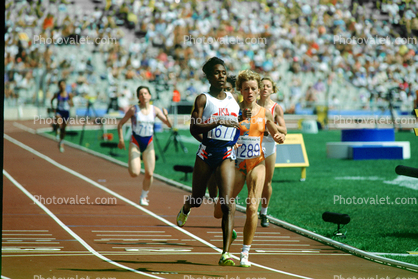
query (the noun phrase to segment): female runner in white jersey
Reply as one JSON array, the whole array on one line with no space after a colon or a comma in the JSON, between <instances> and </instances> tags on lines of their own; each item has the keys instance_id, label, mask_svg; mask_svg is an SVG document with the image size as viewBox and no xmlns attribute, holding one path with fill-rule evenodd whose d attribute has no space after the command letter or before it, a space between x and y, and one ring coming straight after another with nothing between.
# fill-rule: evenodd
<instances>
[{"instance_id":1,"label":"female runner in white jersey","mask_svg":"<svg viewBox=\"0 0 418 279\"><path fill-rule=\"evenodd\" d=\"M139 176L141 168L141 152L144 163L145 174L144 175L142 192L139 203L143 206L149 206L147 196L153 180L153 174L155 167L155 154L153 142L153 137L155 117L157 117L165 124L171 128L172 125L167 113L167 109L162 110L150 104L151 96L149 88L145 86L141 86L137 88L137 96L139 100L139 105L132 106L118 124L118 130L119 142L118 147L121 149L125 149L125 143L123 138L122 127L131 118L132 131L132 135L129 146L129 155L128 168L129 174L133 177Z\"/></svg>"},{"instance_id":2,"label":"female runner in white jersey","mask_svg":"<svg viewBox=\"0 0 418 279\"><path fill-rule=\"evenodd\" d=\"M276 143L269 133L268 135L263 137L262 147L264 152L266 173L264 186L262 194L260 216L261 222L261 226L266 227L269 225L267 214L267 209L272 193L272 188L271 184L275 168L276 154ZM270 77L264 77L261 81L262 85L261 86L260 99L258 100L258 104L271 112L276 126L280 133L287 135L287 130L284 119L283 109L278 104L271 100L271 94L276 93L277 89L276 85Z\"/></svg>"},{"instance_id":3,"label":"female runner in white jersey","mask_svg":"<svg viewBox=\"0 0 418 279\"><path fill-rule=\"evenodd\" d=\"M222 208L223 216L222 220L223 242L223 252L218 264L222 266L235 265L229 252L232 239L233 226L234 222L235 204L233 199L231 199L233 193L235 169L235 155L234 146L239 136L238 127L238 120L239 106L232 94L224 91L224 87L227 75L224 61L214 56L206 62L202 69L209 81L211 85L209 92L200 94L196 99L191 119L190 131L193 136L201 142L196 157L193 174L192 189L192 195L187 197L177 217L177 223L181 228L185 224L192 207L199 207L203 201L206 190L207 182L213 173L216 172L217 184L219 187L219 196L223 199Z\"/></svg>"}]
</instances>

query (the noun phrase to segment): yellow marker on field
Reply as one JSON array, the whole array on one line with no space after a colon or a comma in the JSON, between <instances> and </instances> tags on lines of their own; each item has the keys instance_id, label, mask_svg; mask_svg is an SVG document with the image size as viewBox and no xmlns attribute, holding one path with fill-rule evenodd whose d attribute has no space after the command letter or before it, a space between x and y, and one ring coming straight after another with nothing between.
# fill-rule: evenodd
<instances>
[{"instance_id":1,"label":"yellow marker on field","mask_svg":"<svg viewBox=\"0 0 418 279\"><path fill-rule=\"evenodd\" d=\"M415 135L418 136L418 128L414 128ZM417 118L418 116L418 109L415 109L415 112Z\"/></svg>"},{"instance_id":2,"label":"yellow marker on field","mask_svg":"<svg viewBox=\"0 0 418 279\"><path fill-rule=\"evenodd\" d=\"M301 167L301 176L300 181L306 181L306 167L309 167L309 163L302 134L287 134L285 140L284 144L276 144L276 159L275 166L276 168L293 167Z\"/></svg>"}]
</instances>

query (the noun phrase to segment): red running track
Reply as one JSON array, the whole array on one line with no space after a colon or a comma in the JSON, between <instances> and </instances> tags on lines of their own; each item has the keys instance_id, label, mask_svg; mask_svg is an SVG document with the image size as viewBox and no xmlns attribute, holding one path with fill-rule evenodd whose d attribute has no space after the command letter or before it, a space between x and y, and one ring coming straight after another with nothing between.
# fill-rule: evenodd
<instances>
[{"instance_id":1,"label":"red running track","mask_svg":"<svg viewBox=\"0 0 418 279\"><path fill-rule=\"evenodd\" d=\"M251 249L250 259L254 265L249 268L218 266L222 237L219 220L213 218L213 205L204 205L198 209L193 209L186 226L182 229L175 226L176 216L183 203L183 199L187 192L155 179L149 195L150 206L145 208L138 205L142 178L130 178L126 168L76 149L66 146L66 153L59 153L56 142L39 135L33 134L16 127L12 122L5 122L3 192L2 278L22 279L27 278L107 278L181 278L186 279L231 278L313 278L317 279L330 278L334 279L368 277L376 278L418 277L416 273L372 262L343 252L274 225L267 228L259 227ZM242 231L246 215L237 211L235 222L238 238L233 244L231 251L238 258L242 243ZM42 204L34 203L35 196L41 200ZM55 197L56 204L51 203Z\"/></svg>"}]
</instances>

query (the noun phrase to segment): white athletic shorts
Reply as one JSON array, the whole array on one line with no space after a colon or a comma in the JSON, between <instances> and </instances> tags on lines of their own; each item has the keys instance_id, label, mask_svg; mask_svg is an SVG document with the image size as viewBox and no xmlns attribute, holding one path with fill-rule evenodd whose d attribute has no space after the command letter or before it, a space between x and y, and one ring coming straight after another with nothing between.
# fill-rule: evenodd
<instances>
[{"instance_id":1,"label":"white athletic shorts","mask_svg":"<svg viewBox=\"0 0 418 279\"><path fill-rule=\"evenodd\" d=\"M262 144L262 148L264 153L265 159L276 152L276 144L274 140L270 137L271 138L264 137L263 140Z\"/></svg>"}]
</instances>

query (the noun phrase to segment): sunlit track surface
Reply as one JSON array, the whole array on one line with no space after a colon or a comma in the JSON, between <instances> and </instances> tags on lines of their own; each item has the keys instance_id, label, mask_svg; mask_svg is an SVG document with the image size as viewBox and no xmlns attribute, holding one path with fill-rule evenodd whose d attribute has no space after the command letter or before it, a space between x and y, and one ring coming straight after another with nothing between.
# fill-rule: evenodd
<instances>
[{"instance_id":1,"label":"sunlit track surface","mask_svg":"<svg viewBox=\"0 0 418 279\"><path fill-rule=\"evenodd\" d=\"M220 257L218 248L222 246L220 221L213 218L213 206L207 205L194 209L183 231L175 226L175 217L183 202L184 191L155 180L150 196L150 206L142 209L138 204L141 178L131 179L125 168L69 147L64 154L59 153L56 142L16 128L11 122L6 122L4 145L4 170L32 196L48 198L57 197L69 200L78 196L79 204L43 204L68 230L63 228L3 174L4 192L3 228L3 248L2 275L11 278L34 278L35 274L44 277L60 276L114 278L192 278L207 277L272 278L333 278L336 274L344 277L373 275L394 277L402 275L412 277L414 273L364 260L273 225L268 228L258 228L252 247L250 259L254 264L251 268L221 267L216 264ZM238 257L242 244L242 231L245 220L245 214L237 213L235 223L239 238L232 244L232 254ZM81 197L90 197L90 201L100 198L116 198L117 203L80 204ZM79 239L67 231L72 231Z\"/></svg>"}]
</instances>

